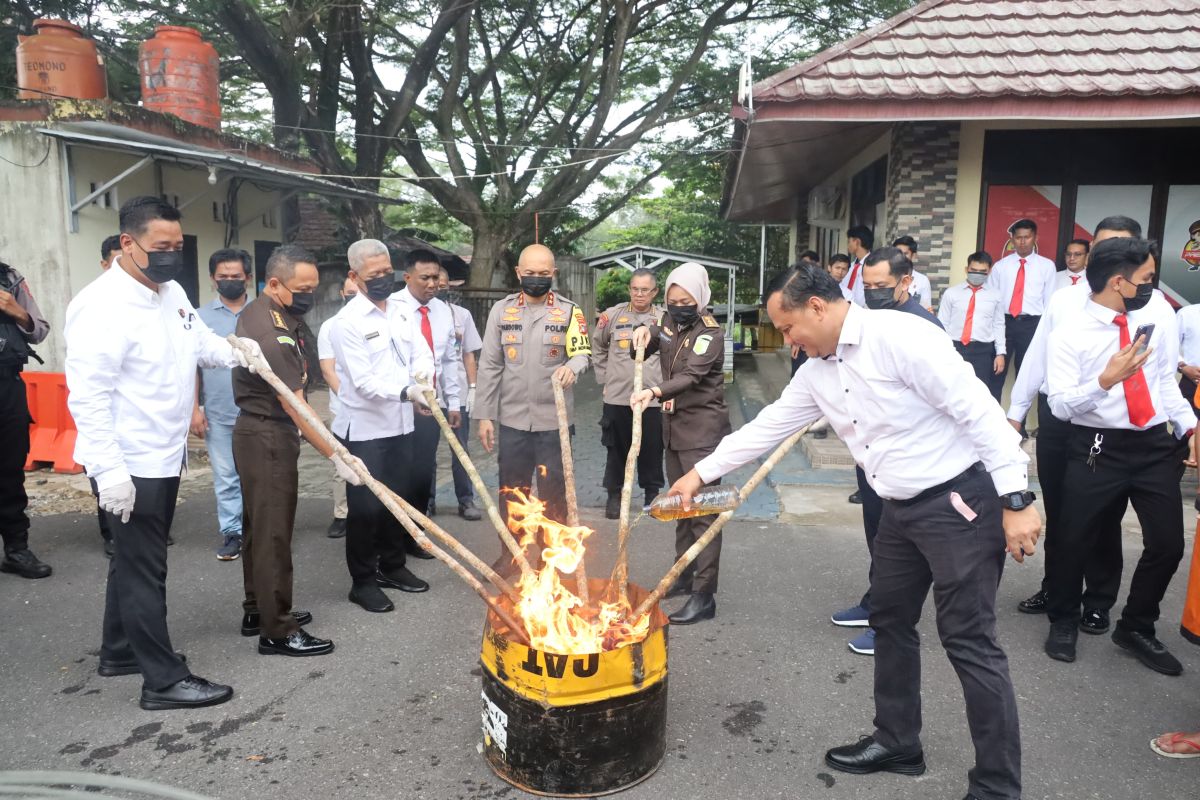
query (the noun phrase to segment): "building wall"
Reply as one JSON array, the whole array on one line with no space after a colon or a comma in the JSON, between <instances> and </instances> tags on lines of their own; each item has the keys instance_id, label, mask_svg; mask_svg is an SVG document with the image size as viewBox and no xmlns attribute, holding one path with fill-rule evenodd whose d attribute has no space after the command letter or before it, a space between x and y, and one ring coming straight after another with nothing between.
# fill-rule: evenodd
<instances>
[{"instance_id":1,"label":"building wall","mask_svg":"<svg viewBox=\"0 0 1200 800\"><path fill-rule=\"evenodd\" d=\"M917 268L930 278L935 301L949 284L956 209L955 205L960 145L960 125L956 122L897 123L893 128L889 155L884 236L876 245L889 243L899 236L912 235L919 245Z\"/></svg>"},{"instance_id":2,"label":"building wall","mask_svg":"<svg viewBox=\"0 0 1200 800\"><path fill-rule=\"evenodd\" d=\"M790 251L795 255L804 250L810 248L822 251L819 240L826 232L833 232L832 252L845 252L845 232L849 226L850 210L850 182L854 175L890 152L891 143L891 131L885 133L853 157L844 163L819 185L824 186L841 186L844 198L841 215L833 219L808 220L807 192L797 198L791 232Z\"/></svg>"}]
</instances>

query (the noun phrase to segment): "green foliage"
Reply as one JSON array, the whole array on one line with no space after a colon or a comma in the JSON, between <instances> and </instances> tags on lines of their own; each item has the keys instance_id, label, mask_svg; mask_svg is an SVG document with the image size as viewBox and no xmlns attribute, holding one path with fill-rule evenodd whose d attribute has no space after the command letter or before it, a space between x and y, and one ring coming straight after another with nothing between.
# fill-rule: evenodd
<instances>
[{"instance_id":1,"label":"green foliage","mask_svg":"<svg viewBox=\"0 0 1200 800\"><path fill-rule=\"evenodd\" d=\"M622 267L617 267L605 271L603 275L597 280L594 288L595 296L595 306L598 312L629 299L629 285L631 280L632 272Z\"/></svg>"}]
</instances>

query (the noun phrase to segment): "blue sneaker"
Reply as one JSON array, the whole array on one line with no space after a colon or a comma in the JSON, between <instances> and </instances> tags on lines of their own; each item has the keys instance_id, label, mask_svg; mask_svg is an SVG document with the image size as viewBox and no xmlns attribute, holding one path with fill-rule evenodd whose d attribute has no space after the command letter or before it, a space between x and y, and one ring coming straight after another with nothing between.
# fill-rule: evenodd
<instances>
[{"instance_id":1,"label":"blue sneaker","mask_svg":"<svg viewBox=\"0 0 1200 800\"><path fill-rule=\"evenodd\" d=\"M833 624L844 627L867 627L869 624L869 614L866 608L859 605L836 612L830 617Z\"/></svg>"},{"instance_id":2,"label":"blue sneaker","mask_svg":"<svg viewBox=\"0 0 1200 800\"><path fill-rule=\"evenodd\" d=\"M867 628L862 634L849 642L848 647L854 652L860 654L873 656L875 653L875 632L873 628Z\"/></svg>"}]
</instances>

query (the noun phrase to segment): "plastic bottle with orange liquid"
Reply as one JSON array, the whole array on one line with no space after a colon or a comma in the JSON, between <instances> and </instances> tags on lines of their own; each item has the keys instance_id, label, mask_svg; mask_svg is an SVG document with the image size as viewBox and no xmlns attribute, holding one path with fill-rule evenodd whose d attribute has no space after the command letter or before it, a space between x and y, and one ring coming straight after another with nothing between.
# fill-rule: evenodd
<instances>
[{"instance_id":1,"label":"plastic bottle with orange liquid","mask_svg":"<svg viewBox=\"0 0 1200 800\"><path fill-rule=\"evenodd\" d=\"M733 486L719 486L704 489L694 495L689 509L685 511L682 506L682 498L677 495L661 495L652 502L647 513L660 521L668 521L717 514L736 508L740 503L739 489Z\"/></svg>"}]
</instances>

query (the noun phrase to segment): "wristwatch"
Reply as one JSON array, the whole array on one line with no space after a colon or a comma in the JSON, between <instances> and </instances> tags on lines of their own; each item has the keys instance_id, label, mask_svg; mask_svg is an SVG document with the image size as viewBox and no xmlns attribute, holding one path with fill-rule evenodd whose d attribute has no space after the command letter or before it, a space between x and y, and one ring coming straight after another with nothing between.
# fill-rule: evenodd
<instances>
[{"instance_id":1,"label":"wristwatch","mask_svg":"<svg viewBox=\"0 0 1200 800\"><path fill-rule=\"evenodd\" d=\"M1017 511L1021 510L1033 504L1036 497L1031 491L1024 491L1014 492L1000 496L1000 500L1002 507L1008 510Z\"/></svg>"}]
</instances>

